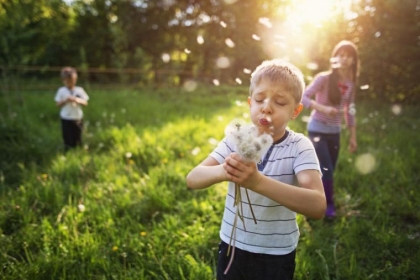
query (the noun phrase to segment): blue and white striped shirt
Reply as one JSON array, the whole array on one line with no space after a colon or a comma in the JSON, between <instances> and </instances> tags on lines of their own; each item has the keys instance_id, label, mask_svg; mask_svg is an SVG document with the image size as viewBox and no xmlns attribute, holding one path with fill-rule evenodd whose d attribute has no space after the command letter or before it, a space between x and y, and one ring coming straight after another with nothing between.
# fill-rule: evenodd
<instances>
[{"instance_id":1,"label":"blue and white striped shirt","mask_svg":"<svg viewBox=\"0 0 420 280\"><path fill-rule=\"evenodd\" d=\"M250 209L246 198L245 189L241 187L243 203L243 215L245 222L245 229L241 220L238 219L237 224L235 247L251 252L278 255L282 255L290 253L297 247L299 236L299 231L296 219L296 213L268 198L252 191L248 190L253 211L257 220L257 224L254 223ZM285 183L297 186L296 174L303 170L313 169L318 170L321 174L318 160L313 145L308 138L302 134L288 130L286 138L279 143L275 143L266 155L268 159L264 159L265 166L263 166L261 171L264 175ZM220 238L225 242L229 244L236 210L234 206L234 197L235 185L233 182L229 182L220 234ZM210 155L222 164L230 153L235 152L235 145L224 138Z\"/></svg>"}]
</instances>

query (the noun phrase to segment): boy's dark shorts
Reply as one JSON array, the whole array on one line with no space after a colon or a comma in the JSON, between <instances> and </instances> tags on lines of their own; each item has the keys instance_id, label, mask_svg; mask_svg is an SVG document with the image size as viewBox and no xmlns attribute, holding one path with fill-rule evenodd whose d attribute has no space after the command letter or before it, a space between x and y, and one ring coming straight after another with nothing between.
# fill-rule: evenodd
<instances>
[{"instance_id":1,"label":"boy's dark shorts","mask_svg":"<svg viewBox=\"0 0 420 280\"><path fill-rule=\"evenodd\" d=\"M296 250L286 255L274 255L254 253L235 248L234 260L227 274L225 276L224 272L229 262L232 252L232 247L229 256L227 256L228 244L222 241L220 242L219 247L217 270L217 280L224 280L231 279L238 280L242 279L269 280L279 279L284 280L289 280L293 279L295 268L295 260Z\"/></svg>"}]
</instances>

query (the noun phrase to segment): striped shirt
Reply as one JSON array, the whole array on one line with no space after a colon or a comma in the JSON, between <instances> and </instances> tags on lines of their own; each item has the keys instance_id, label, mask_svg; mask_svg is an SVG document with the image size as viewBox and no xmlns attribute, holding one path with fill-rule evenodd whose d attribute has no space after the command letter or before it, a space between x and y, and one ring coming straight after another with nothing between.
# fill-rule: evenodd
<instances>
[{"instance_id":1,"label":"striped shirt","mask_svg":"<svg viewBox=\"0 0 420 280\"><path fill-rule=\"evenodd\" d=\"M322 73L316 77L312 83L307 87L303 95L302 100L302 104L307 108L311 108L311 100L315 95L315 101L320 104L328 106L332 106L340 112L334 116L326 115L318 111L313 110L311 114L311 120L315 120L326 124L330 126L334 126L341 127L341 121L344 115L346 123L348 127L355 127L355 119L354 112L351 112L350 107L354 107L354 83L350 81L344 82L343 84L346 89L342 94L341 103L338 105L332 105L329 101L328 97L329 81L329 73Z\"/></svg>"},{"instance_id":2,"label":"striped shirt","mask_svg":"<svg viewBox=\"0 0 420 280\"><path fill-rule=\"evenodd\" d=\"M245 225L238 218L236 230L235 246L240 249L255 253L260 253L276 255L282 255L290 253L297 247L299 236L299 231L296 219L296 212L292 211L276 202L266 197L252 191L248 190L250 201L258 224L254 223L244 188L241 188L243 203L242 209ZM318 170L321 174L318 160L313 146L309 139L302 134L288 130L285 139L278 143L273 144L264 157L262 163L264 166L259 165L260 172L273 179L289 184L297 186L296 174L303 170L313 169ZM236 207L233 206L235 186L234 182L229 182L225 204L225 208L220 233L220 238L225 242L229 244L236 211ZM210 155L222 164L230 153L235 152L235 146L225 137Z\"/></svg>"}]
</instances>

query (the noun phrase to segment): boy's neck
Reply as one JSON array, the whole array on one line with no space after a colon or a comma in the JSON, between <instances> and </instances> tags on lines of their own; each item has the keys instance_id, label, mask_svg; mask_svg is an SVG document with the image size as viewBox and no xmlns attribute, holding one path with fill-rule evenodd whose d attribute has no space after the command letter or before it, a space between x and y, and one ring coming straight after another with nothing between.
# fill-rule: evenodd
<instances>
[{"instance_id":1,"label":"boy's neck","mask_svg":"<svg viewBox=\"0 0 420 280\"><path fill-rule=\"evenodd\" d=\"M283 132L282 136L276 140L274 138L273 145L278 144L285 140L287 137L289 133L287 129L286 128Z\"/></svg>"}]
</instances>

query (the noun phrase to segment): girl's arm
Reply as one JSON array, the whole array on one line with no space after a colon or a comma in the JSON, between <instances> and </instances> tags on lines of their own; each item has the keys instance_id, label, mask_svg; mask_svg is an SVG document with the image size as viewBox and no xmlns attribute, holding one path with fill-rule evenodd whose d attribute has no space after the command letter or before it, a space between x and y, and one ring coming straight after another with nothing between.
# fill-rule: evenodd
<instances>
[{"instance_id":1,"label":"girl's arm","mask_svg":"<svg viewBox=\"0 0 420 280\"><path fill-rule=\"evenodd\" d=\"M189 173L186 178L187 186L192 189L201 189L206 188L214 184L222 182L227 180L227 176L222 164L221 166L213 157L207 157L206 159L193 169Z\"/></svg>"},{"instance_id":2,"label":"girl's arm","mask_svg":"<svg viewBox=\"0 0 420 280\"><path fill-rule=\"evenodd\" d=\"M265 176L258 171L255 163L244 163L237 154L231 154L226 160L223 166L227 173L227 180L237 183L251 190L267 197L275 201L291 210L312 218L319 219L324 217L326 206L326 200L320 175L319 170L304 170L296 174L299 185L299 187L280 182L271 178Z\"/></svg>"},{"instance_id":3,"label":"girl's arm","mask_svg":"<svg viewBox=\"0 0 420 280\"><path fill-rule=\"evenodd\" d=\"M302 100L302 104L307 108L313 109L317 111L330 116L334 116L338 113L337 109L331 106L327 106L317 102L312 98L317 94L328 94L324 89L328 81L329 75L326 73L322 73L315 77L315 78L311 84L307 87L303 95Z\"/></svg>"}]
</instances>

